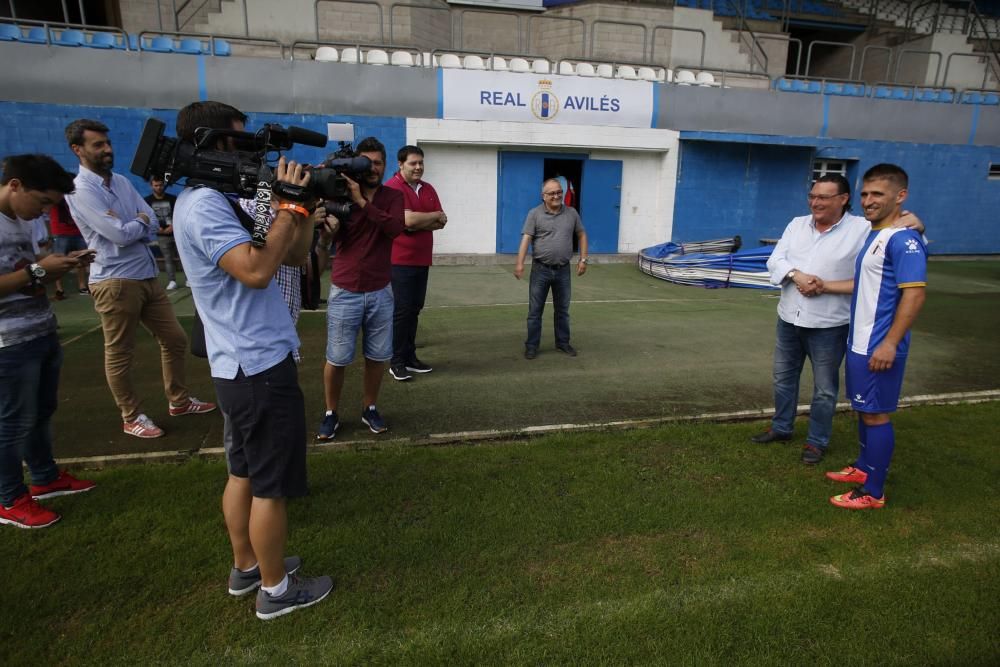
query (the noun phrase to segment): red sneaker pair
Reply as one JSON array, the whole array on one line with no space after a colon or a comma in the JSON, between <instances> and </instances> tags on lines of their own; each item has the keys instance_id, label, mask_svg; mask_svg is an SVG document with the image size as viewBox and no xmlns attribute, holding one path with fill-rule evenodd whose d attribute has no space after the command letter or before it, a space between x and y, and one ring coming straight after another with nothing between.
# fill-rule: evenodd
<instances>
[{"instance_id":1,"label":"red sneaker pair","mask_svg":"<svg viewBox=\"0 0 1000 667\"><path fill-rule=\"evenodd\" d=\"M60 515L40 505L36 500L66 495L70 495L88 491L95 487L95 483L87 480L79 480L63 471L53 482L43 485L31 485L28 492L16 499L10 507L6 507L0 504L0 524L6 524L27 529L42 528L52 525L60 519Z\"/></svg>"}]
</instances>

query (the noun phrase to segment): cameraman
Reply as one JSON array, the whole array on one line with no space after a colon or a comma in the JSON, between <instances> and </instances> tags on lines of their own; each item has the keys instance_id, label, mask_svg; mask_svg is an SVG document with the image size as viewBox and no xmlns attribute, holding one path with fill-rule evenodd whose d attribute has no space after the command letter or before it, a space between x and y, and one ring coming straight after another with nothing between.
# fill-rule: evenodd
<instances>
[{"instance_id":1,"label":"cameraman","mask_svg":"<svg viewBox=\"0 0 1000 667\"><path fill-rule=\"evenodd\" d=\"M227 454L229 473L222 504L235 564L229 578L229 594L244 595L260 587L256 602L257 617L267 620L316 603L326 597L334 586L329 577L306 578L293 576L302 561L296 557L284 558L287 529L286 498L306 495L306 439L304 402L292 354L300 345L289 311L273 278L281 264L293 264L307 253L312 237L312 222L305 203L273 199L275 215L264 247L254 246L235 198L206 187L185 189L178 198L173 219L175 239L204 329L211 371L221 409L232 427L232 444ZM193 143L198 127L242 131L247 117L232 106L217 102L196 102L179 111L177 121L178 140ZM280 159L276 172L277 180L294 185L306 185L310 177L298 164ZM234 152L235 140L228 138L207 149Z\"/></svg>"},{"instance_id":2,"label":"cameraman","mask_svg":"<svg viewBox=\"0 0 1000 667\"><path fill-rule=\"evenodd\" d=\"M323 378L326 410L316 436L318 440L333 440L339 425L338 409L347 366L353 362L358 332L362 332L364 357L362 421L374 434L384 433L388 428L377 409L376 404L386 363L391 359L394 303L391 285L391 256L393 239L405 230L403 193L382 185L386 159L385 147L375 137L369 137L358 143L357 156L367 158L372 163L368 172L343 176L348 186L351 205L348 220L342 220L333 236L336 252L331 268L331 284L327 306L328 336ZM326 265L326 257L321 257L322 265Z\"/></svg>"}]
</instances>

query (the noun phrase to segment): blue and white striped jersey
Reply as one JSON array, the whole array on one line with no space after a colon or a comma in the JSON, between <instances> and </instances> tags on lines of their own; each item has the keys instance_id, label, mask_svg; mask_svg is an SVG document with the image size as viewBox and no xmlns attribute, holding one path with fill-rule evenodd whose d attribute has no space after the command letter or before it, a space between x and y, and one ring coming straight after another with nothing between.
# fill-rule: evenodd
<instances>
[{"instance_id":1,"label":"blue and white striped jersey","mask_svg":"<svg viewBox=\"0 0 1000 667\"><path fill-rule=\"evenodd\" d=\"M920 234L909 228L873 228L856 260L854 292L852 298L850 331L848 341L849 349L857 354L870 355L884 339L892 325L903 288L926 286L926 245ZM908 331L897 347L897 355L907 355L910 336Z\"/></svg>"}]
</instances>

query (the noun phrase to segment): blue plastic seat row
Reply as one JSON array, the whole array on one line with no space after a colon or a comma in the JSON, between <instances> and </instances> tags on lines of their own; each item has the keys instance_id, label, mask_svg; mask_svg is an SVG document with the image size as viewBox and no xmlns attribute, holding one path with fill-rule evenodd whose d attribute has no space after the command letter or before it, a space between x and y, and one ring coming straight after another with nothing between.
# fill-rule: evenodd
<instances>
[{"instance_id":1,"label":"blue plastic seat row","mask_svg":"<svg viewBox=\"0 0 1000 667\"><path fill-rule=\"evenodd\" d=\"M1000 94L989 92L969 91L962 94L961 104L975 104L995 106L1000 104Z\"/></svg>"},{"instance_id":2,"label":"blue plastic seat row","mask_svg":"<svg viewBox=\"0 0 1000 667\"><path fill-rule=\"evenodd\" d=\"M57 46L84 47L102 49L139 50L139 38L135 35L128 35L128 46L124 41L123 35L116 33L95 31L88 34L76 29L52 29L47 40L45 28L39 27L30 28L26 35L19 26L7 23L0 23L0 41L13 41L40 44L50 43ZM167 35L144 39L141 49L161 53L176 53L200 55L212 55L211 41L194 38L182 38L176 41ZM215 55L226 56L231 55L231 47L225 40L215 39Z\"/></svg>"},{"instance_id":3,"label":"blue plastic seat row","mask_svg":"<svg viewBox=\"0 0 1000 667\"><path fill-rule=\"evenodd\" d=\"M858 97L863 97L869 92L865 84L848 82L824 82L800 79L780 78L775 85L775 89L782 92L794 92L814 94L821 94Z\"/></svg>"}]
</instances>

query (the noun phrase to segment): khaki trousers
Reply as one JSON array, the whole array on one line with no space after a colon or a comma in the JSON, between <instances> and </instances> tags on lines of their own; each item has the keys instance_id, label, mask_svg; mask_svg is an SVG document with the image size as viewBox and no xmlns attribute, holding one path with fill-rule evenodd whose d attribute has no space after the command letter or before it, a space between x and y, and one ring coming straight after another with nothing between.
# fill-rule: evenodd
<instances>
[{"instance_id":1,"label":"khaki trousers","mask_svg":"<svg viewBox=\"0 0 1000 667\"><path fill-rule=\"evenodd\" d=\"M101 318L105 342L105 369L108 385L125 421L133 421L141 412L141 402L134 389L131 374L134 356L136 331L140 323L152 334L160 345L162 371L165 394L170 404L183 405L190 400L184 373L187 338L175 315L167 294L156 278L138 280L117 278L89 284L95 307Z\"/></svg>"}]
</instances>

